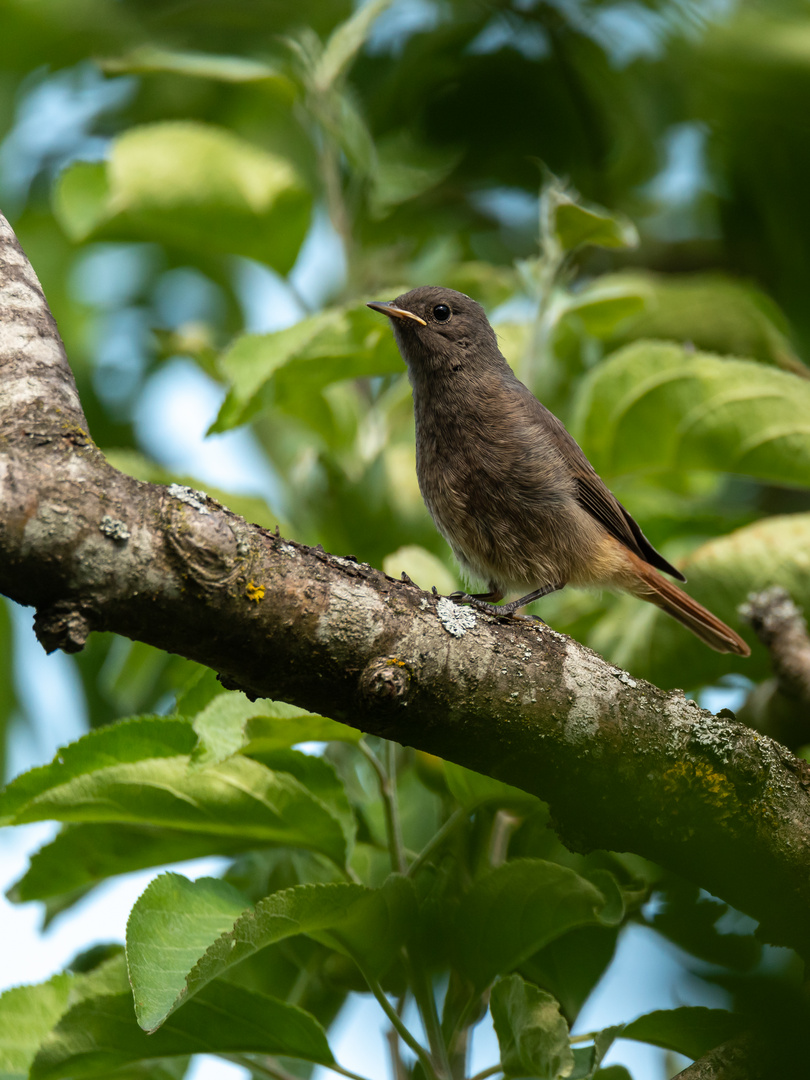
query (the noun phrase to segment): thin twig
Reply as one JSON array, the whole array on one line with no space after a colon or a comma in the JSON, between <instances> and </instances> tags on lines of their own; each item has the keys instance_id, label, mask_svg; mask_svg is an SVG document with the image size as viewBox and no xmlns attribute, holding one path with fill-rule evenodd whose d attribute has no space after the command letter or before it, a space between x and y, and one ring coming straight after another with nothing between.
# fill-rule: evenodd
<instances>
[{"instance_id":1,"label":"thin twig","mask_svg":"<svg viewBox=\"0 0 810 1080\"><path fill-rule=\"evenodd\" d=\"M414 876L416 873L453 832L469 818L469 811L460 807L455 810L428 842L422 850L414 859L406 872L408 876Z\"/></svg>"},{"instance_id":2,"label":"thin twig","mask_svg":"<svg viewBox=\"0 0 810 1080\"><path fill-rule=\"evenodd\" d=\"M395 778L395 766L392 771L393 781L375 753L362 738L357 744L360 750L371 764L377 774L386 820L386 829L392 869L395 872L404 874L408 869L403 848L396 795ZM393 744L389 743L389 754Z\"/></svg>"}]
</instances>

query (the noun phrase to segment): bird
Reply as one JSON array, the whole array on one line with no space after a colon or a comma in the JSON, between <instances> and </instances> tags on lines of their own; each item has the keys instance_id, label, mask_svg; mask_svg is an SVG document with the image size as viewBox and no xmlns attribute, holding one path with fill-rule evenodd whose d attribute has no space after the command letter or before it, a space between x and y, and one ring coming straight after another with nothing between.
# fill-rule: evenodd
<instances>
[{"instance_id":1,"label":"bird","mask_svg":"<svg viewBox=\"0 0 810 1080\"><path fill-rule=\"evenodd\" d=\"M468 579L488 583L486 593L456 592L450 598L493 614L511 616L531 602L567 586L604 588L624 592L658 606L718 652L751 655L744 639L665 576L684 582L686 578L654 548L634 519L609 490L560 420L516 377L498 346L497 337L481 305L461 292L437 286L419 286L389 302L371 301L367 306L389 318L411 382L415 415L417 478L426 507ZM518 598L499 605L506 595L518 592Z\"/></svg>"}]
</instances>

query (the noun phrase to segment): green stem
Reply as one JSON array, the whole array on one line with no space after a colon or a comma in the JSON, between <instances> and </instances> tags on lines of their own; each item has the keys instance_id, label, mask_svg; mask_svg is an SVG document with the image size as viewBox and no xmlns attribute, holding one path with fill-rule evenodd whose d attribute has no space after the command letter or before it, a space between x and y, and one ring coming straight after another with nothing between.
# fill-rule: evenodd
<instances>
[{"instance_id":1,"label":"green stem","mask_svg":"<svg viewBox=\"0 0 810 1080\"><path fill-rule=\"evenodd\" d=\"M452 1073L446 1045L442 1033L441 1024L436 1007L435 996L423 966L408 958L408 966L410 980L415 1000L427 1034L432 1056L437 1061L441 1074L450 1080Z\"/></svg>"},{"instance_id":2,"label":"green stem","mask_svg":"<svg viewBox=\"0 0 810 1080\"><path fill-rule=\"evenodd\" d=\"M501 1065L495 1065L481 1071L469 1079L472 1080L485 1080L485 1078L504 1072Z\"/></svg>"},{"instance_id":3,"label":"green stem","mask_svg":"<svg viewBox=\"0 0 810 1080\"><path fill-rule=\"evenodd\" d=\"M395 744L388 743L389 771L388 773L374 752L362 738L358 744L360 750L371 764L377 774L386 820L386 830L392 869L395 872L403 874L407 872L407 867L402 840L396 793Z\"/></svg>"},{"instance_id":4,"label":"green stem","mask_svg":"<svg viewBox=\"0 0 810 1080\"><path fill-rule=\"evenodd\" d=\"M395 1009L388 1000L380 984L361 968L361 972L369 988L386 1015L391 1024L405 1044L411 1049L420 1062L429 1080L441 1080L437 1074L430 1056L405 1025Z\"/></svg>"},{"instance_id":5,"label":"green stem","mask_svg":"<svg viewBox=\"0 0 810 1080\"><path fill-rule=\"evenodd\" d=\"M413 861L407 871L407 876L413 876L455 830L461 826L469 817L469 812L462 807L456 809L429 841Z\"/></svg>"}]
</instances>

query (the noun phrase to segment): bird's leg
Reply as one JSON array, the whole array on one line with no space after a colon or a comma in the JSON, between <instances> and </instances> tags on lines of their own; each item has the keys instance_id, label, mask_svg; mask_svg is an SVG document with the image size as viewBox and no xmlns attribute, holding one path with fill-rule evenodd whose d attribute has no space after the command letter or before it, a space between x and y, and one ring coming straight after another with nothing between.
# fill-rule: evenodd
<instances>
[{"instance_id":1,"label":"bird's leg","mask_svg":"<svg viewBox=\"0 0 810 1080\"><path fill-rule=\"evenodd\" d=\"M503 605L497 603L504 595L494 582L490 582L490 592L482 594L471 594L460 592L450 594L448 598L454 601L466 604L484 612L500 616L511 616L522 607L549 594L564 588L565 582L548 584L520 598ZM536 616L530 616L539 621L544 621Z\"/></svg>"},{"instance_id":2,"label":"bird's leg","mask_svg":"<svg viewBox=\"0 0 810 1080\"><path fill-rule=\"evenodd\" d=\"M494 582L489 582L489 592L477 594L469 594L463 591L460 591L449 594L448 599L464 602L476 601L486 604L488 603L491 608L503 598L504 594Z\"/></svg>"}]
</instances>

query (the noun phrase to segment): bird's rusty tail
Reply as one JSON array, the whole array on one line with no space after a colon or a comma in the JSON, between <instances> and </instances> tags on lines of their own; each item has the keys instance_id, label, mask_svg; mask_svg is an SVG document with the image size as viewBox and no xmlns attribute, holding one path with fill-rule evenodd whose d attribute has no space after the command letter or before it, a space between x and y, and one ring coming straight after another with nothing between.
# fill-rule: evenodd
<instances>
[{"instance_id":1,"label":"bird's rusty tail","mask_svg":"<svg viewBox=\"0 0 810 1080\"><path fill-rule=\"evenodd\" d=\"M624 587L637 597L652 603L683 624L705 643L718 652L749 656L750 649L746 642L733 630L681 589L633 554L633 565L635 572L632 582L626 582Z\"/></svg>"}]
</instances>

